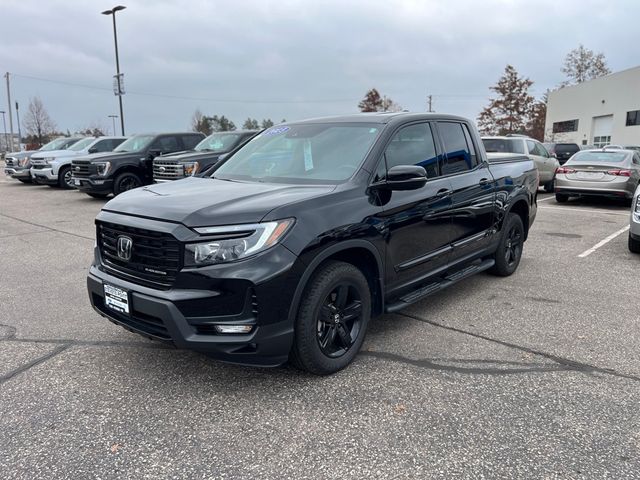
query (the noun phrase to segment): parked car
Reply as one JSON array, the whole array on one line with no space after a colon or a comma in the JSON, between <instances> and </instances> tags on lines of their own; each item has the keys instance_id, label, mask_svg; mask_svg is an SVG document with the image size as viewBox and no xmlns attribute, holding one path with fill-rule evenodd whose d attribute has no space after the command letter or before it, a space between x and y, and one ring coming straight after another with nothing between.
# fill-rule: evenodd
<instances>
[{"instance_id":1,"label":"parked car","mask_svg":"<svg viewBox=\"0 0 640 480\"><path fill-rule=\"evenodd\" d=\"M204 139L190 151L174 153L155 158L153 162L153 178L156 183L175 180L200 174L216 164L222 156L241 146L255 136L260 131L256 130L244 130L241 131L217 132Z\"/></svg>"},{"instance_id":2,"label":"parked car","mask_svg":"<svg viewBox=\"0 0 640 480\"><path fill-rule=\"evenodd\" d=\"M548 192L553 192L555 173L559 163L557 159L547 151L545 147L539 142L532 138L524 136L486 136L481 138L485 149L489 157L498 156L501 154L523 154L529 156L536 166L539 173L539 185L543 187Z\"/></svg>"},{"instance_id":3,"label":"parked car","mask_svg":"<svg viewBox=\"0 0 640 480\"><path fill-rule=\"evenodd\" d=\"M640 253L640 184L636 189L632 202L632 205L630 217L630 226L628 242L628 248L633 253Z\"/></svg>"},{"instance_id":4,"label":"parked car","mask_svg":"<svg viewBox=\"0 0 640 480\"><path fill-rule=\"evenodd\" d=\"M104 198L111 194L117 195L125 191L144 185L152 184L153 178L153 159L160 155L193 149L205 137L202 133L190 132L183 133L145 134L133 136L115 148L112 152L74 159L72 165L72 180L75 187L93 197L98 198Z\"/></svg>"},{"instance_id":5,"label":"parked car","mask_svg":"<svg viewBox=\"0 0 640 480\"><path fill-rule=\"evenodd\" d=\"M619 149L630 150L639 151L640 153L640 145L608 145L603 148L605 149Z\"/></svg>"},{"instance_id":6,"label":"parked car","mask_svg":"<svg viewBox=\"0 0 640 480\"><path fill-rule=\"evenodd\" d=\"M60 137L46 144L38 150L32 150L7 153L5 160L5 166L4 173L24 183L31 183L32 181L30 170L31 164L30 160L32 155L39 153L65 150L81 139L83 137Z\"/></svg>"},{"instance_id":7,"label":"parked car","mask_svg":"<svg viewBox=\"0 0 640 480\"><path fill-rule=\"evenodd\" d=\"M74 188L71 169L73 158L96 153L110 152L124 141L126 137L87 137L80 140L66 149L46 152L41 152L33 154L31 158L31 166L30 173L34 182L40 184L45 184L62 188Z\"/></svg>"},{"instance_id":8,"label":"parked car","mask_svg":"<svg viewBox=\"0 0 640 480\"><path fill-rule=\"evenodd\" d=\"M629 150L598 149L578 152L557 171L555 189L557 202L566 202L572 196L604 196L631 199L640 181L640 152Z\"/></svg>"},{"instance_id":9,"label":"parked car","mask_svg":"<svg viewBox=\"0 0 640 480\"><path fill-rule=\"evenodd\" d=\"M554 155L558 160L561 166L568 160L577 152L581 151L581 148L575 143L543 143L548 152Z\"/></svg>"},{"instance_id":10,"label":"parked car","mask_svg":"<svg viewBox=\"0 0 640 480\"><path fill-rule=\"evenodd\" d=\"M214 167L213 176L152 185L127 192L108 202L97 217L97 246L87 282L90 301L99 314L131 331L184 348L198 350L225 361L251 365L276 366L290 359L296 366L317 374L329 374L349 365L361 347L370 317L386 312L395 312L484 269L506 277L517 269L525 240L536 215L537 173L533 162L526 158L489 164L473 123L460 117L437 114L381 113L317 119L280 125L267 129Z\"/></svg>"}]
</instances>

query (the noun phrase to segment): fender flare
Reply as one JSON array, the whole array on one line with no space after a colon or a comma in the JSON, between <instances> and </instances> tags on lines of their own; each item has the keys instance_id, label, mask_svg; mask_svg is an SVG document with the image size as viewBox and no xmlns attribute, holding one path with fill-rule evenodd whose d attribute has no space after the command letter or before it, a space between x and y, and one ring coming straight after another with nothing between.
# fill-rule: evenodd
<instances>
[{"instance_id":1,"label":"fender flare","mask_svg":"<svg viewBox=\"0 0 640 480\"><path fill-rule=\"evenodd\" d=\"M374 257L376 261L376 265L379 275L377 280L380 293L380 299L378 299L380 311L384 312L384 288L383 279L384 275L383 262L380 254L373 244L365 240L353 239L334 244L326 248L315 257L307 266L302 275L294 293L289 311L288 318L293 327L295 324L295 320L303 292L309 280L320 264L333 255L342 251L352 248L363 248L370 252Z\"/></svg>"}]
</instances>

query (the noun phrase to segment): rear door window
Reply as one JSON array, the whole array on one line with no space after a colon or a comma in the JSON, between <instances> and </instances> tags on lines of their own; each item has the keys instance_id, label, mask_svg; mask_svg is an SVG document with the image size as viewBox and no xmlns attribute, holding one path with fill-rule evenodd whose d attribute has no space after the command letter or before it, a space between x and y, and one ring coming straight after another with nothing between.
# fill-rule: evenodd
<instances>
[{"instance_id":1,"label":"rear door window","mask_svg":"<svg viewBox=\"0 0 640 480\"><path fill-rule=\"evenodd\" d=\"M470 136L461 123L453 122L438 122L438 129L445 151L445 157L442 168L442 175L447 175L465 172L475 168L477 164L477 160L473 146L469 144Z\"/></svg>"}]
</instances>

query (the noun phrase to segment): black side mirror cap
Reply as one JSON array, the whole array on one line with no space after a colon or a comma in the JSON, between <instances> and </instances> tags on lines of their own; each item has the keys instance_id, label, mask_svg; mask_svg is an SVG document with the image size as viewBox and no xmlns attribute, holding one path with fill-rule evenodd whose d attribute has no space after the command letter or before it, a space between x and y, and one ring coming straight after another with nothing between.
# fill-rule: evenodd
<instances>
[{"instance_id":1,"label":"black side mirror cap","mask_svg":"<svg viewBox=\"0 0 640 480\"><path fill-rule=\"evenodd\" d=\"M148 151L148 156L153 159L154 158L161 155L162 153L162 151L158 149L153 149Z\"/></svg>"},{"instance_id":2,"label":"black side mirror cap","mask_svg":"<svg viewBox=\"0 0 640 480\"><path fill-rule=\"evenodd\" d=\"M98 151L97 147L91 147L88 151L89 154L98 153Z\"/></svg>"},{"instance_id":3,"label":"black side mirror cap","mask_svg":"<svg viewBox=\"0 0 640 480\"><path fill-rule=\"evenodd\" d=\"M414 190L421 188L427 183L427 175L426 171L422 166L412 165L399 165L388 169L386 181L374 185L374 187L389 190L399 191Z\"/></svg>"}]
</instances>

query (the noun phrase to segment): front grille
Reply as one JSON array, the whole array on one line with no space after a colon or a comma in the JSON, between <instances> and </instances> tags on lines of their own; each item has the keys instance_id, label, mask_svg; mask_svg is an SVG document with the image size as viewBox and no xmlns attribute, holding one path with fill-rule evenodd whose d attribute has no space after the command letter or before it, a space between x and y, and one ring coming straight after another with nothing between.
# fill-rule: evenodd
<instances>
[{"instance_id":1,"label":"front grille","mask_svg":"<svg viewBox=\"0 0 640 480\"><path fill-rule=\"evenodd\" d=\"M154 288L169 289L174 282L181 265L181 247L179 242L170 234L103 222L97 222L97 237L104 268L110 273L120 278ZM131 256L130 260L124 260L118 256L117 242L120 236L129 237L132 241Z\"/></svg>"},{"instance_id":2,"label":"front grille","mask_svg":"<svg viewBox=\"0 0 640 480\"><path fill-rule=\"evenodd\" d=\"M41 159L32 159L31 162L31 166L35 169L44 169L49 167L49 166L45 160Z\"/></svg>"},{"instance_id":3,"label":"front grille","mask_svg":"<svg viewBox=\"0 0 640 480\"><path fill-rule=\"evenodd\" d=\"M175 161L167 160L162 160L156 159L153 163L153 173L154 179L165 180L170 180L184 177L184 170L183 165Z\"/></svg>"},{"instance_id":4,"label":"front grille","mask_svg":"<svg viewBox=\"0 0 640 480\"><path fill-rule=\"evenodd\" d=\"M90 161L72 161L72 172L73 176L80 177L86 177L90 176Z\"/></svg>"}]
</instances>

